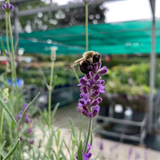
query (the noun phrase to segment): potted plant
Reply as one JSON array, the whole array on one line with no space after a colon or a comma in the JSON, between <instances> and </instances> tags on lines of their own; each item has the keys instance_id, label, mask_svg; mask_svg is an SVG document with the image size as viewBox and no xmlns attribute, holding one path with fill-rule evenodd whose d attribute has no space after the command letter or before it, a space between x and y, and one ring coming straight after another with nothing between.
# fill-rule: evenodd
<instances>
[{"instance_id":1,"label":"potted plant","mask_svg":"<svg viewBox=\"0 0 160 160\"><path fill-rule=\"evenodd\" d=\"M139 121L137 122L143 121L145 114L147 110L147 106L148 98L147 94L149 91L148 87L144 85L142 86L138 86L132 85L134 86L131 86L129 91L128 94L128 103L129 101L128 105L132 108L132 120L135 121Z\"/></svg>"}]
</instances>

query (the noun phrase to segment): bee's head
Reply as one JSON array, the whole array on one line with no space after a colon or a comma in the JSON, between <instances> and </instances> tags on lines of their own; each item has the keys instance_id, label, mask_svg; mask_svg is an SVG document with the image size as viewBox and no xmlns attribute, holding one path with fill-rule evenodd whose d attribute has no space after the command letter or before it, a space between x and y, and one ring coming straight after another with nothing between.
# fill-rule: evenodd
<instances>
[{"instance_id":1,"label":"bee's head","mask_svg":"<svg viewBox=\"0 0 160 160\"><path fill-rule=\"evenodd\" d=\"M94 53L93 59L93 63L100 62L101 57L100 54L96 53L95 55Z\"/></svg>"}]
</instances>

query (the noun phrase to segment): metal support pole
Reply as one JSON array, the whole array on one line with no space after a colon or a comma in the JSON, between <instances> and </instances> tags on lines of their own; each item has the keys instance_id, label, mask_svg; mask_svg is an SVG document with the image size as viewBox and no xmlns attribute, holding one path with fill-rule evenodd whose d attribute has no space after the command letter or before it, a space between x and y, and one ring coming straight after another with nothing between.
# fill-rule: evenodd
<instances>
[{"instance_id":1,"label":"metal support pole","mask_svg":"<svg viewBox=\"0 0 160 160\"><path fill-rule=\"evenodd\" d=\"M19 25L18 11L18 6L15 7L14 18L14 36L16 44L15 42L16 45L15 52L16 55L18 55L19 39L19 29L18 31L19 26L18 23Z\"/></svg>"},{"instance_id":2,"label":"metal support pole","mask_svg":"<svg viewBox=\"0 0 160 160\"><path fill-rule=\"evenodd\" d=\"M153 104L154 106L153 101L153 92L155 85L155 57L156 59L155 52L155 9L154 11L152 10L153 15L152 24L152 30L151 43L151 47L150 62L150 87L149 102L149 112L148 117L149 115L148 119L149 117L148 121L149 120L149 131L150 135L152 133L153 123L153 111L154 107ZM155 8L155 0L151 0L151 9L152 7Z\"/></svg>"}]
</instances>

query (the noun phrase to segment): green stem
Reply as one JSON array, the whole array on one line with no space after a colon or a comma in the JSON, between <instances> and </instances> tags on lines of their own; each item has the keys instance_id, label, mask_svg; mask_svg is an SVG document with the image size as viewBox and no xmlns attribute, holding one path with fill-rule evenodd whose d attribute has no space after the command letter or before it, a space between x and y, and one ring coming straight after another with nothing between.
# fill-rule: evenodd
<instances>
[{"instance_id":1,"label":"green stem","mask_svg":"<svg viewBox=\"0 0 160 160\"><path fill-rule=\"evenodd\" d=\"M79 135L80 133L79 137L79 141L81 141L81 135L83 127L84 121L85 121L85 117L83 117L81 124L80 131Z\"/></svg>"},{"instance_id":2,"label":"green stem","mask_svg":"<svg viewBox=\"0 0 160 160\"><path fill-rule=\"evenodd\" d=\"M80 81L77 73L74 67L73 66L73 71L78 83L80 83Z\"/></svg>"},{"instance_id":3,"label":"green stem","mask_svg":"<svg viewBox=\"0 0 160 160\"><path fill-rule=\"evenodd\" d=\"M13 62L10 50L9 42L8 33L8 17L9 19L8 14L6 11L5 15L6 13L6 37L7 51L8 51L11 62L11 66L11 70L13 70L13 64L12 61ZM11 93L12 97L14 97L14 93L13 86L14 88L13 84L14 84L12 81L12 89ZM13 76L14 78L14 74L12 71L11 75L12 73L12 79L14 79ZM13 99L12 102L13 104ZM15 112L15 114L16 114L16 113Z\"/></svg>"},{"instance_id":4,"label":"green stem","mask_svg":"<svg viewBox=\"0 0 160 160\"><path fill-rule=\"evenodd\" d=\"M12 54L12 60L13 66L12 71L14 74L13 78L14 77L14 79L13 79L15 84L16 90L16 97L18 97L18 93L17 82L16 70L15 65L15 59L14 50L13 39L11 25L10 14L8 14L9 27L10 35L11 44Z\"/></svg>"},{"instance_id":5,"label":"green stem","mask_svg":"<svg viewBox=\"0 0 160 160\"><path fill-rule=\"evenodd\" d=\"M1 146L2 134L3 127L4 113L4 108L2 108L1 118L1 122L0 135L0 148ZM1 148L0 149L0 160L1 160Z\"/></svg>"},{"instance_id":6,"label":"green stem","mask_svg":"<svg viewBox=\"0 0 160 160\"><path fill-rule=\"evenodd\" d=\"M11 68L13 76L13 83L12 84L16 84L15 85L16 91L16 97L18 97L18 93L17 80L16 72L15 61L15 55L14 50L13 39L11 25L10 15L8 12L8 20L10 35L11 46L12 52L12 56L11 54L12 58L12 67ZM16 104L16 112L18 109L18 99L15 104ZM13 89L14 91L14 85L13 86L12 90Z\"/></svg>"},{"instance_id":7,"label":"green stem","mask_svg":"<svg viewBox=\"0 0 160 160\"><path fill-rule=\"evenodd\" d=\"M10 54L9 40L8 35L8 15L6 11L6 40L7 46L7 50Z\"/></svg>"},{"instance_id":8,"label":"green stem","mask_svg":"<svg viewBox=\"0 0 160 160\"><path fill-rule=\"evenodd\" d=\"M88 3L86 3L85 6L85 22L86 36L86 51L88 51Z\"/></svg>"},{"instance_id":9,"label":"green stem","mask_svg":"<svg viewBox=\"0 0 160 160\"><path fill-rule=\"evenodd\" d=\"M91 134L92 128L92 119L90 119L89 124L88 133L85 147L84 153L88 152L87 151L88 143L89 143L89 139Z\"/></svg>"},{"instance_id":10,"label":"green stem","mask_svg":"<svg viewBox=\"0 0 160 160\"><path fill-rule=\"evenodd\" d=\"M50 82L49 91L49 107L48 105L49 109L48 107L49 113L49 130L51 126L51 101L52 89L53 79L54 65L54 61L52 61L51 72Z\"/></svg>"},{"instance_id":11,"label":"green stem","mask_svg":"<svg viewBox=\"0 0 160 160\"><path fill-rule=\"evenodd\" d=\"M17 80L16 72L15 61L15 57L14 48L13 41L12 30L11 26L10 13L8 13L8 22L10 35L11 47L12 53L11 57L12 55L12 67L11 67L13 75L13 83L15 84L16 92L15 97L18 97L18 93ZM17 123L17 138L19 138L19 126ZM19 144L19 146L18 149L19 147L20 160L22 159L21 152L21 148ZM16 104L16 111L18 111L18 99L15 104ZM14 86L13 84L13 88L14 90Z\"/></svg>"},{"instance_id":12,"label":"green stem","mask_svg":"<svg viewBox=\"0 0 160 160\"><path fill-rule=\"evenodd\" d=\"M52 90L53 79L54 65L54 61L52 61L51 68L51 72L50 81L50 85L48 89L49 91L49 100L48 104L49 118L49 140L50 138L51 132L50 134L51 125L52 121L51 123L51 104ZM48 152L48 156L50 159L50 148Z\"/></svg>"}]
</instances>

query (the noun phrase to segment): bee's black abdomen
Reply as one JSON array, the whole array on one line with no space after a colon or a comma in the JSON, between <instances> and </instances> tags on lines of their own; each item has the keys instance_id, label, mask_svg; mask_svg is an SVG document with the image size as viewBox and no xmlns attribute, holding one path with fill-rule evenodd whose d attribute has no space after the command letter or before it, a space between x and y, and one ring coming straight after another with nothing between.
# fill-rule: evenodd
<instances>
[{"instance_id":1,"label":"bee's black abdomen","mask_svg":"<svg viewBox=\"0 0 160 160\"><path fill-rule=\"evenodd\" d=\"M91 71L91 65L89 61L88 60L83 62L81 62L83 63L79 65L81 71L86 74L90 72L88 71Z\"/></svg>"}]
</instances>

